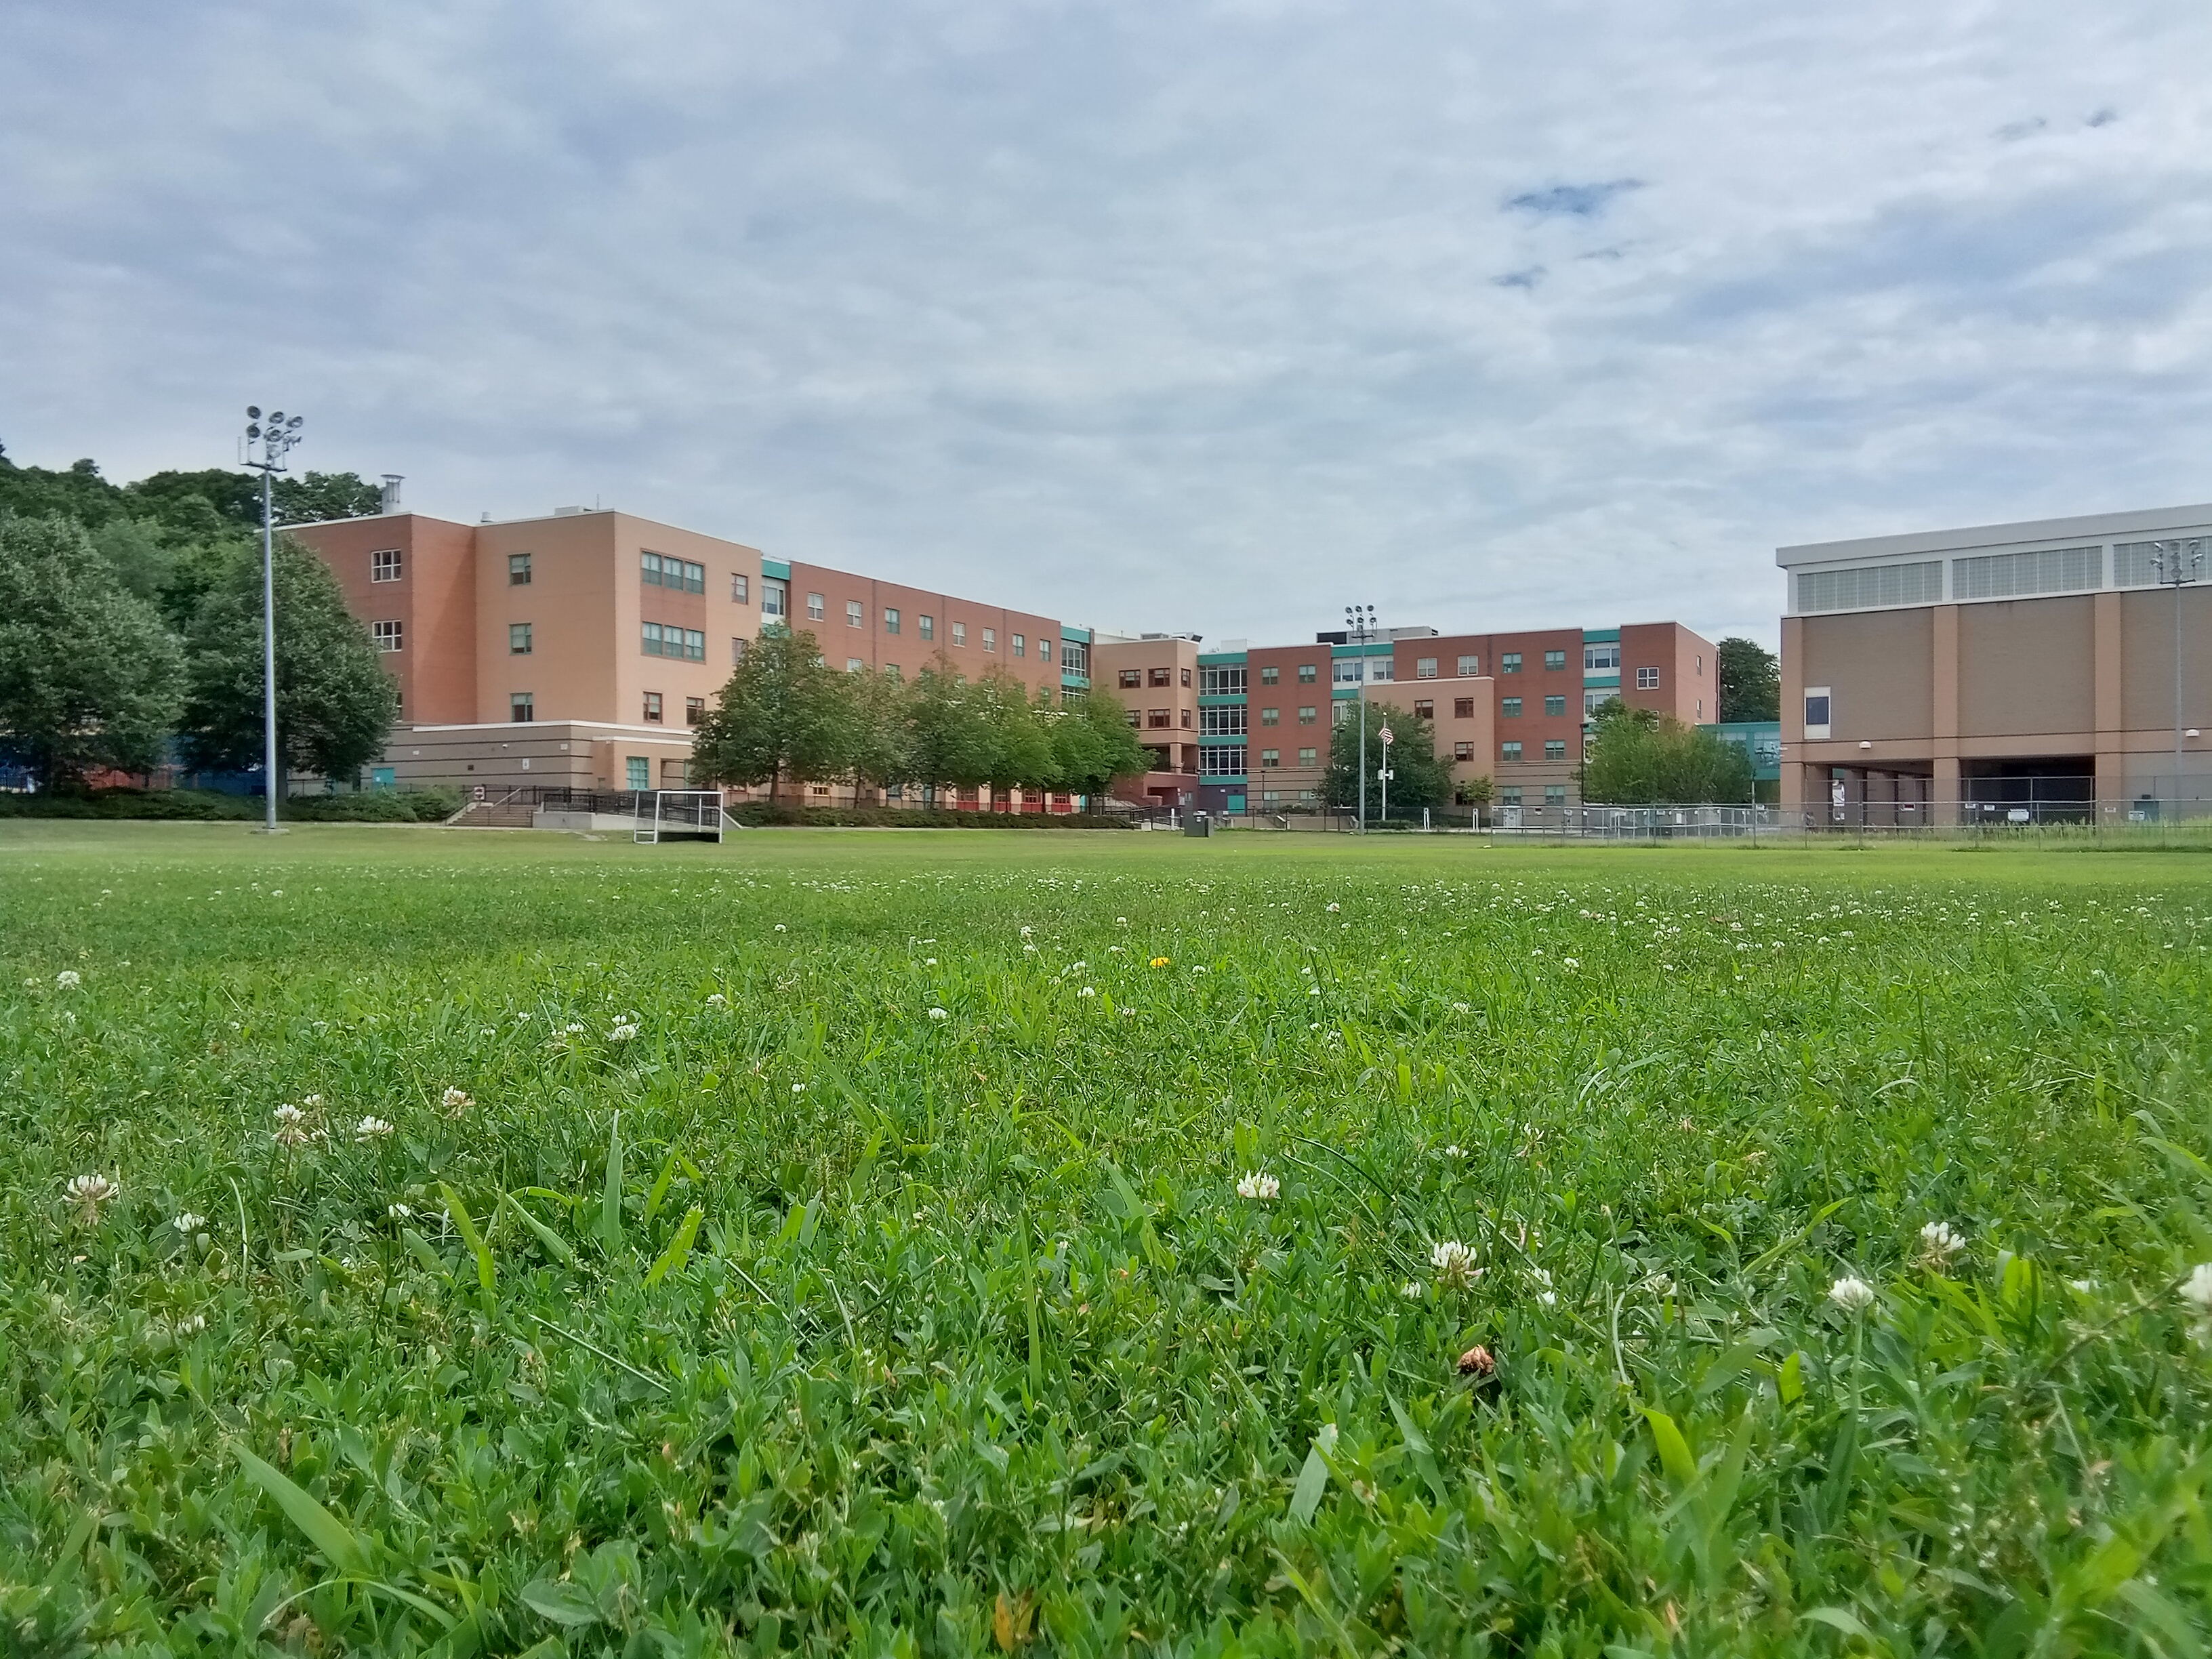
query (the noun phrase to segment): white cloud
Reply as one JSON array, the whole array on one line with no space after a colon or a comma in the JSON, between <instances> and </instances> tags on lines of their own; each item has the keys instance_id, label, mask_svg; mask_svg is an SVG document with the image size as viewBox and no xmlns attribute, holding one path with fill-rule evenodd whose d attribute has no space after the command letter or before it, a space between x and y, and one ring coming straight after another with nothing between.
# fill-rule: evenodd
<instances>
[{"instance_id":1,"label":"white cloud","mask_svg":"<svg viewBox=\"0 0 2212 1659\"><path fill-rule=\"evenodd\" d=\"M596 498L802 557L955 588L1082 621L1290 640L1325 624L1352 597L1448 629L1678 617L1708 631L1773 635L1780 542L2197 498L2212 350L2212 132L2187 66L2212 60L2212 13L2150 3L1781 9L1747 3L1448 8L1406 4L659 4L95 7L27 0L0 64L0 176L9 179L10 234L0 240L0 437L25 461L99 456L116 476L227 460L236 407L270 398L310 413L310 464L409 473L413 502L464 519Z\"/></svg>"}]
</instances>

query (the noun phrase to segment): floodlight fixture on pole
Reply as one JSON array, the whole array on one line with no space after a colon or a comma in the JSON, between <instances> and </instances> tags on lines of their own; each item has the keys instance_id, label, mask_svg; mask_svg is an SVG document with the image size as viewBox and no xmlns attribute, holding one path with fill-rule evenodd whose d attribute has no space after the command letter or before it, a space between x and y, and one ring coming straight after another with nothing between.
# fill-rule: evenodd
<instances>
[{"instance_id":1,"label":"floodlight fixture on pole","mask_svg":"<svg viewBox=\"0 0 2212 1659\"><path fill-rule=\"evenodd\" d=\"M277 820L277 793L280 775L278 752L273 586L273 476L287 469L286 456L301 440L302 416L273 410L264 417L258 405L250 405L240 448L241 465L262 473L264 580L264 833L280 834Z\"/></svg>"},{"instance_id":2,"label":"floodlight fixture on pole","mask_svg":"<svg viewBox=\"0 0 2212 1659\"><path fill-rule=\"evenodd\" d=\"M2202 576L2208 538L2160 539L2150 544L2154 580L2173 589L2174 757L2173 816L2179 817L2180 809L2184 734L2182 708L2184 677L2181 586L2197 581Z\"/></svg>"},{"instance_id":3,"label":"floodlight fixture on pole","mask_svg":"<svg viewBox=\"0 0 2212 1659\"><path fill-rule=\"evenodd\" d=\"M1364 690L1367 672L1366 643L1376 632L1375 606L1355 605L1345 608L1347 640L1357 646L1356 710L1359 727L1358 772L1358 834L1366 834L1365 810L1366 789L1366 735L1364 718Z\"/></svg>"}]
</instances>

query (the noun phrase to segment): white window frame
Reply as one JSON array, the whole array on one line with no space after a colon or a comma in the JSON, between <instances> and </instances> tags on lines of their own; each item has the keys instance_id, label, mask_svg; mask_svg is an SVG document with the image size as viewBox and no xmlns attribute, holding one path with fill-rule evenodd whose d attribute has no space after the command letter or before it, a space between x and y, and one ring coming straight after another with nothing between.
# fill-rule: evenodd
<instances>
[{"instance_id":1,"label":"white window frame","mask_svg":"<svg viewBox=\"0 0 2212 1659\"><path fill-rule=\"evenodd\" d=\"M398 549L383 549L371 551L371 583L395 582L404 579L404 552Z\"/></svg>"},{"instance_id":2,"label":"white window frame","mask_svg":"<svg viewBox=\"0 0 2212 1659\"><path fill-rule=\"evenodd\" d=\"M404 649L404 629L402 622L396 620L379 620L372 623L371 630L373 638L380 653L397 653Z\"/></svg>"},{"instance_id":3,"label":"white window frame","mask_svg":"<svg viewBox=\"0 0 2212 1659\"><path fill-rule=\"evenodd\" d=\"M1830 740L1832 726L1832 693L1831 686L1808 686L1803 690L1802 711L1805 716L1803 736L1808 741ZM1816 699L1826 718L1816 724L1810 719Z\"/></svg>"},{"instance_id":4,"label":"white window frame","mask_svg":"<svg viewBox=\"0 0 2212 1659\"><path fill-rule=\"evenodd\" d=\"M1636 671L1636 689L1639 690L1655 690L1661 688L1661 670L1656 666L1639 666Z\"/></svg>"}]
</instances>

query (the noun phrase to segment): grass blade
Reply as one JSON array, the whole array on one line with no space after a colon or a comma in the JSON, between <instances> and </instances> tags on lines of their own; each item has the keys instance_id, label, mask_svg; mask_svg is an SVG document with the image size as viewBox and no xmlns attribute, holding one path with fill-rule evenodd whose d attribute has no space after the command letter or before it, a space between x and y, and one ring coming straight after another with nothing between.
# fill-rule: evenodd
<instances>
[{"instance_id":1,"label":"grass blade","mask_svg":"<svg viewBox=\"0 0 2212 1659\"><path fill-rule=\"evenodd\" d=\"M501 1192L500 1203L513 1212L535 1236L550 1255L564 1265L572 1265L574 1260L574 1250L553 1230L529 1212L512 1194Z\"/></svg>"},{"instance_id":2,"label":"grass blade","mask_svg":"<svg viewBox=\"0 0 2212 1659\"><path fill-rule=\"evenodd\" d=\"M644 1281L647 1286L657 1285L672 1272L681 1270L687 1261L703 1216L703 1210L696 1205L688 1210L676 1236L648 1270Z\"/></svg>"},{"instance_id":3,"label":"grass blade","mask_svg":"<svg viewBox=\"0 0 2212 1659\"><path fill-rule=\"evenodd\" d=\"M599 1232L602 1243L611 1251L621 1246L623 1231L621 1210L623 1170L619 1109L614 1115L606 1158L602 1206L599 1220Z\"/></svg>"},{"instance_id":4,"label":"grass blade","mask_svg":"<svg viewBox=\"0 0 2212 1659\"><path fill-rule=\"evenodd\" d=\"M493 1290L495 1283L495 1266L489 1245L477 1231L465 1206L448 1184L441 1182L440 1190L446 1206L466 1246L475 1256L478 1282L483 1290Z\"/></svg>"},{"instance_id":5,"label":"grass blade","mask_svg":"<svg viewBox=\"0 0 2212 1659\"><path fill-rule=\"evenodd\" d=\"M367 1571L369 1551L362 1540L318 1501L283 1474L243 1448L233 1449L246 1474L275 1500L289 1518L328 1561L341 1572L358 1575Z\"/></svg>"}]
</instances>

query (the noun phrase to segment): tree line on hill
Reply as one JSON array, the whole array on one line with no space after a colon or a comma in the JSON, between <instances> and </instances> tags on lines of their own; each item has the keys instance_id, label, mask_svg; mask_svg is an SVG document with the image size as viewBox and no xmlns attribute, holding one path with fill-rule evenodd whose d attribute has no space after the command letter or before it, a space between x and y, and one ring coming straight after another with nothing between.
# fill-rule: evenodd
<instances>
[{"instance_id":1,"label":"tree line on hill","mask_svg":"<svg viewBox=\"0 0 2212 1659\"><path fill-rule=\"evenodd\" d=\"M264 758L259 480L248 472L166 471L124 486L110 482L89 459L62 471L19 466L0 452L0 759L29 771L44 789L69 785L101 769L143 774L177 756L198 770L244 770ZM349 779L380 751L398 713L398 691L364 626L350 614L329 570L307 550L280 538L272 568L279 617L276 667L280 760L286 769ZM354 473L311 473L276 481L273 506L279 523L356 516L379 510L379 489Z\"/></svg>"},{"instance_id":2,"label":"tree line on hill","mask_svg":"<svg viewBox=\"0 0 2212 1659\"><path fill-rule=\"evenodd\" d=\"M812 633L774 628L752 642L694 736L693 775L702 783L769 787L772 804L793 784L848 782L863 795L941 787L1104 796L1116 778L1141 775L1149 762L1122 706L1106 691L1032 691L1004 670L966 681L941 658L908 681L894 671L839 671L828 665Z\"/></svg>"}]
</instances>

